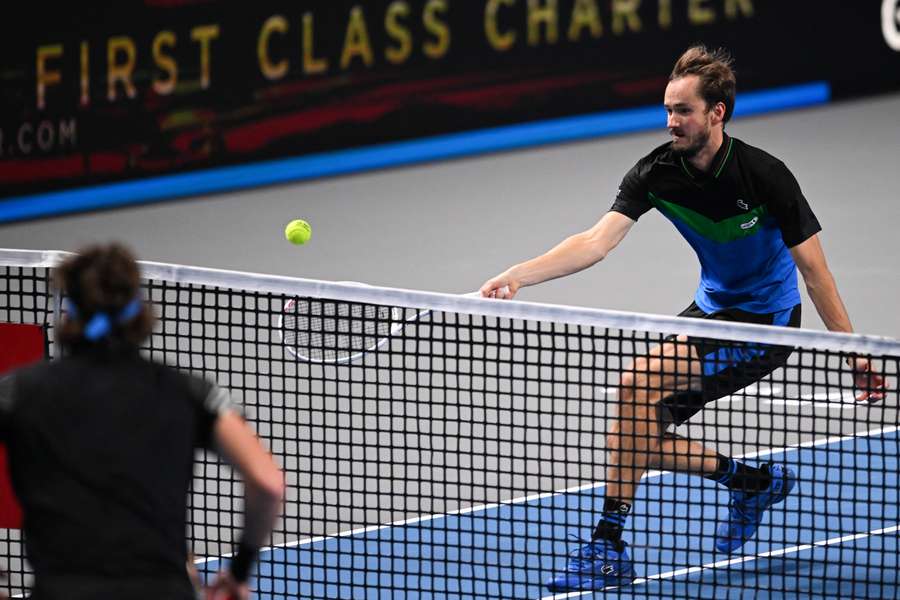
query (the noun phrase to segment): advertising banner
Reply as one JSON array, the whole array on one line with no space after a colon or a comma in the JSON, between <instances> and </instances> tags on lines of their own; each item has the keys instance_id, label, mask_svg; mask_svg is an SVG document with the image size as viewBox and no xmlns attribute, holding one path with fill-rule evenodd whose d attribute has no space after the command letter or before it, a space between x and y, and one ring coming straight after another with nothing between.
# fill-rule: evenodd
<instances>
[{"instance_id":1,"label":"advertising banner","mask_svg":"<svg viewBox=\"0 0 900 600\"><path fill-rule=\"evenodd\" d=\"M21 18L6 20L0 94L0 222L100 206L55 192L169 176L296 157L318 157L316 165L275 176L254 170L225 171L214 186L203 187L194 179L167 179L157 188L115 188L105 205L350 171L357 156L343 151L531 123L632 108L659 106L669 71L678 55L692 43L727 47L735 56L740 94L813 82L826 87L824 100L900 88L900 29L898 0L779 2L764 0L321 0L233 2L209 0L149 0L25 6ZM360 168L387 166L431 156L408 148L406 154L368 156ZM476 143L463 152L492 150ZM534 134L533 143L558 139Z\"/></svg>"}]
</instances>

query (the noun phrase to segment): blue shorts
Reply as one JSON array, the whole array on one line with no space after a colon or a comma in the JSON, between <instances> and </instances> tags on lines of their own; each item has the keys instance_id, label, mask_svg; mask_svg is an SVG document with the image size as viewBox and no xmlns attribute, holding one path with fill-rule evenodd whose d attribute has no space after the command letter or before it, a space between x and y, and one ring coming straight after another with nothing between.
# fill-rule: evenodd
<instances>
[{"instance_id":1,"label":"blue shorts","mask_svg":"<svg viewBox=\"0 0 900 600\"><path fill-rule=\"evenodd\" d=\"M659 403L666 421L681 424L702 409L705 404L729 395L759 381L786 363L793 350L792 347L695 337L688 337L688 343L695 348L702 364L702 372L699 389L680 391L665 397ZM801 320L801 304L775 313L761 314L751 313L737 309L727 309L708 314L693 303L678 315L685 317L793 327L799 327ZM677 336L668 336L668 340L673 340Z\"/></svg>"}]
</instances>

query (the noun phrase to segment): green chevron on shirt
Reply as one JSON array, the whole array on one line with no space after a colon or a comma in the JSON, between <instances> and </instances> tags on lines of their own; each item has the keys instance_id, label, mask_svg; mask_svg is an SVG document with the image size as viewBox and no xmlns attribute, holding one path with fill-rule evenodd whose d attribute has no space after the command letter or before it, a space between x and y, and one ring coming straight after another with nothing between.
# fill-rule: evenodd
<instances>
[{"instance_id":1,"label":"green chevron on shirt","mask_svg":"<svg viewBox=\"0 0 900 600\"><path fill-rule=\"evenodd\" d=\"M669 218L684 223L700 235L718 243L726 243L745 237L753 235L760 230L760 225L767 214L766 205L761 205L750 211L716 222L697 212L677 204L665 200L655 195L651 191L648 196L652 204Z\"/></svg>"}]
</instances>

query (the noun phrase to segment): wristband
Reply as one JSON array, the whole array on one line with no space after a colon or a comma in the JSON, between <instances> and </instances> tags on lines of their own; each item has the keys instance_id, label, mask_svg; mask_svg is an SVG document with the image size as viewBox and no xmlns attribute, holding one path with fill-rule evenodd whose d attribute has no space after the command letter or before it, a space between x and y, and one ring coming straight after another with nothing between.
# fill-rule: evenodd
<instances>
[{"instance_id":1,"label":"wristband","mask_svg":"<svg viewBox=\"0 0 900 600\"><path fill-rule=\"evenodd\" d=\"M259 548L248 545L242 540L238 547L238 549L231 561L229 569L233 577L238 583L242 583L246 582L255 563L259 552Z\"/></svg>"}]
</instances>

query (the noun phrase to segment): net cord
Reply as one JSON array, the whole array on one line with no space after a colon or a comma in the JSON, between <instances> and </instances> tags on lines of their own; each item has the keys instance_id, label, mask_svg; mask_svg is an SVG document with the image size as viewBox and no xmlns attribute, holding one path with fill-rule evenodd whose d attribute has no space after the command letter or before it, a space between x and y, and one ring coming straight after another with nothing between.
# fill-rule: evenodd
<instances>
[{"instance_id":1,"label":"net cord","mask_svg":"<svg viewBox=\"0 0 900 600\"><path fill-rule=\"evenodd\" d=\"M572 325L665 333L676 332L690 336L828 350L841 353L881 356L900 356L900 340L881 336L852 334L732 322L717 321L513 300L501 301L473 296L364 285L351 282L336 282L145 261L139 261L143 276L148 279L195 285L306 297L340 299L353 302L478 315L507 319L565 323ZM73 254L65 251L0 249L0 266L32 268L52 268Z\"/></svg>"}]
</instances>

